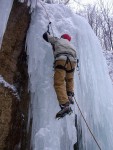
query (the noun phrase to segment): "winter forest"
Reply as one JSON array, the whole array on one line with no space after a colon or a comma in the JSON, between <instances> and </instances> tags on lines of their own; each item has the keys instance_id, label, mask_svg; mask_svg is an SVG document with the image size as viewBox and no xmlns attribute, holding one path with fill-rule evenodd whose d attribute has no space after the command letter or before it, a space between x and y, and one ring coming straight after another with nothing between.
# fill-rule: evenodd
<instances>
[{"instance_id":1,"label":"winter forest","mask_svg":"<svg viewBox=\"0 0 113 150\"><path fill-rule=\"evenodd\" d=\"M113 111L113 18L113 1L111 0L59 0L0 0L0 83L0 150L113 150L113 121L112 117ZM64 61L63 67L62 69L62 64Z\"/></svg>"},{"instance_id":2,"label":"winter forest","mask_svg":"<svg viewBox=\"0 0 113 150\"><path fill-rule=\"evenodd\" d=\"M85 5L82 5L83 9L81 10L79 7L81 7L81 5L82 4L78 3L78 10L77 8L76 13L80 15L81 16L85 17L93 30L98 38L100 42L103 49L103 51L107 60L108 67L109 69L109 73L112 80L113 82L113 73L112 66L113 52L112 54L113 46L113 22L112 18L113 12L112 7L113 9L113 4L108 1L100 0L96 2L98 3Z\"/></svg>"}]
</instances>

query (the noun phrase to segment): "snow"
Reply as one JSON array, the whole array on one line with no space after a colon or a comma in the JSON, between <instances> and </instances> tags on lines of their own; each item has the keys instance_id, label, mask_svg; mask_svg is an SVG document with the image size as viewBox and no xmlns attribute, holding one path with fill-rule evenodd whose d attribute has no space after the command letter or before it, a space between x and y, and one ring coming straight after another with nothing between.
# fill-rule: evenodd
<instances>
[{"instance_id":1,"label":"snow","mask_svg":"<svg viewBox=\"0 0 113 150\"><path fill-rule=\"evenodd\" d=\"M1 47L3 37L6 27L10 12L12 7L13 1L14 0L0 0L0 49Z\"/></svg>"},{"instance_id":2,"label":"snow","mask_svg":"<svg viewBox=\"0 0 113 150\"><path fill-rule=\"evenodd\" d=\"M109 71L109 74L112 81L113 83L113 52L111 51L105 51L104 53L107 63Z\"/></svg>"},{"instance_id":3,"label":"snow","mask_svg":"<svg viewBox=\"0 0 113 150\"><path fill-rule=\"evenodd\" d=\"M19 101L20 99L20 98L17 92L17 88L16 90L15 86L12 85L5 81L3 77L0 75L0 84L3 84L3 86L12 90L13 95L15 95L18 99Z\"/></svg>"},{"instance_id":4,"label":"snow","mask_svg":"<svg viewBox=\"0 0 113 150\"><path fill-rule=\"evenodd\" d=\"M24 0L20 0L18 1L22 3L27 2L27 6L30 7L31 11L31 12L35 9L38 4L40 4L41 1L39 0L26 0L28 1ZM46 0L44 0L44 1L45 1Z\"/></svg>"},{"instance_id":5,"label":"snow","mask_svg":"<svg viewBox=\"0 0 113 150\"><path fill-rule=\"evenodd\" d=\"M77 108L76 103L73 107L74 112L71 116L67 116L61 120L55 120L55 116L59 109L57 100L53 85L53 56L51 46L43 40L42 35L47 30L47 26L49 22L45 11L43 7L37 6L32 14L32 18L30 26L27 37L28 68L29 78L29 87L31 94L31 102L30 106L29 115L32 119L32 136L31 147L35 150L73 150L73 144L76 143L76 132L74 118L74 113L77 113L78 117L78 126L79 130L82 130L82 139L80 143L79 141L80 150L98 150L98 147L87 128ZM82 112L90 127L102 150L113 150L112 140L113 142L113 121L112 117L113 111L113 89L111 81L108 73L108 69L102 51L100 44L97 38L89 25L85 19L73 13L70 9L65 6L52 4L53 5L45 4L46 9L49 15L55 35L59 37L63 33L69 33L72 37L72 42L76 48L80 62L79 64L80 68L79 73L75 73L75 95Z\"/></svg>"}]
</instances>

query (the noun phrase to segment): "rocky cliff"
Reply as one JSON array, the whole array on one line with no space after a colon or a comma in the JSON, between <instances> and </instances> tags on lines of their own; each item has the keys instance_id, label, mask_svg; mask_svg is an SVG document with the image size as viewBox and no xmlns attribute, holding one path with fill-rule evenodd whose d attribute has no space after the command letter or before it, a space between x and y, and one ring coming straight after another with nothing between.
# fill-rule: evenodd
<instances>
[{"instance_id":1,"label":"rocky cliff","mask_svg":"<svg viewBox=\"0 0 113 150\"><path fill-rule=\"evenodd\" d=\"M14 90L9 86L5 86L4 82L0 83L0 150L4 149L9 150L26 149L26 147L28 139L26 141L26 138L28 138L26 129L27 123L28 106L29 102L29 94L27 88L28 84L27 63L25 47L25 43L26 35L29 25L30 21L30 18L29 9L26 4L22 4L15 0L13 4L13 5L7 25L3 40L2 45L0 52L0 74L4 81L5 82L12 86L14 86L16 90Z\"/></svg>"}]
</instances>

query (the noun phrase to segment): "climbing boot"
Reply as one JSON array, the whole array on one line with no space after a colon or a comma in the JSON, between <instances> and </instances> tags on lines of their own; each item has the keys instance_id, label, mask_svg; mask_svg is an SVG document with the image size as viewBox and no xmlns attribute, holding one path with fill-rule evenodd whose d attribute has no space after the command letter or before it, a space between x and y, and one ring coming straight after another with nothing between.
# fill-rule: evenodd
<instances>
[{"instance_id":1,"label":"climbing boot","mask_svg":"<svg viewBox=\"0 0 113 150\"><path fill-rule=\"evenodd\" d=\"M69 102L66 103L61 105L60 104L61 110L56 114L56 118L61 119L59 118L63 118L65 115L69 114L69 116L72 112L72 110L70 106L69 107Z\"/></svg>"}]
</instances>

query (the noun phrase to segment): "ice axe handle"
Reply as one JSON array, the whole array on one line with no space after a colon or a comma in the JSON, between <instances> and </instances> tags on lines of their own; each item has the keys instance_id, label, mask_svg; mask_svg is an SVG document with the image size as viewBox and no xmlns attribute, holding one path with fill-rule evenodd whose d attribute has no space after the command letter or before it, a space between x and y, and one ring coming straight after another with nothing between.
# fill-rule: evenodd
<instances>
[{"instance_id":1,"label":"ice axe handle","mask_svg":"<svg viewBox=\"0 0 113 150\"><path fill-rule=\"evenodd\" d=\"M49 26L51 23L50 21L47 27L48 28L47 31L50 35Z\"/></svg>"}]
</instances>

